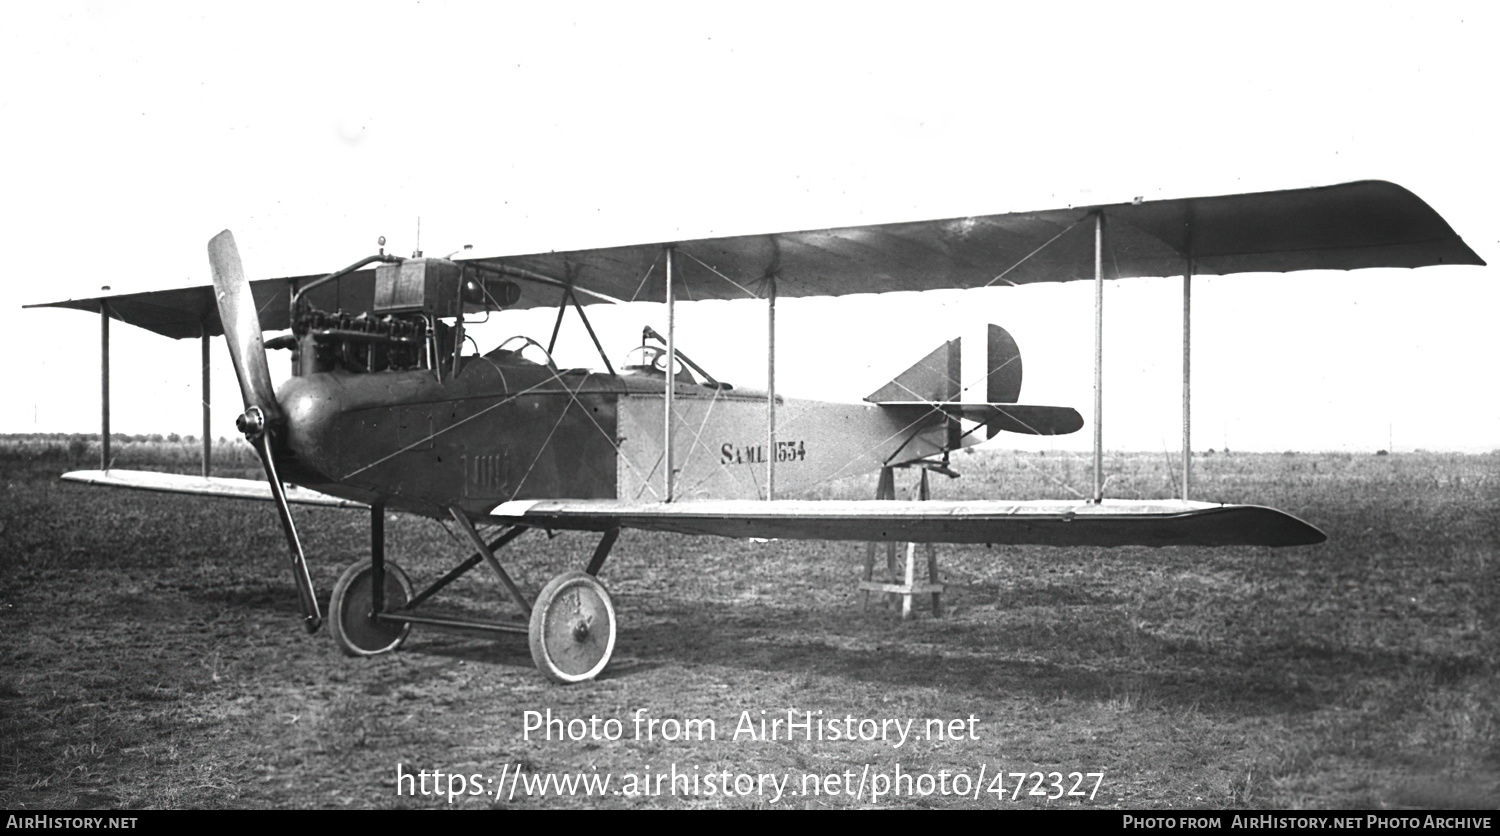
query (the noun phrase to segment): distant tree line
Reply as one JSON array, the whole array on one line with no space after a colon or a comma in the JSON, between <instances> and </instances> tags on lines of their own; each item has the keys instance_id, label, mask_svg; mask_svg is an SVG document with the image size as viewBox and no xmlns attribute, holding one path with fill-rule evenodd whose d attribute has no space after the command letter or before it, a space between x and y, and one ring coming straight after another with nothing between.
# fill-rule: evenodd
<instances>
[{"instance_id":1,"label":"distant tree line","mask_svg":"<svg viewBox=\"0 0 1500 836\"><path fill-rule=\"evenodd\" d=\"M87 443L97 443L100 439L100 433L0 433L0 442L31 441L69 442L77 440ZM194 435L183 436L176 433L163 434L157 433L143 434L110 433L111 443L147 442L162 443L183 443L194 444L198 442L198 437ZM222 436L217 439L217 443L227 443L227 439Z\"/></svg>"}]
</instances>

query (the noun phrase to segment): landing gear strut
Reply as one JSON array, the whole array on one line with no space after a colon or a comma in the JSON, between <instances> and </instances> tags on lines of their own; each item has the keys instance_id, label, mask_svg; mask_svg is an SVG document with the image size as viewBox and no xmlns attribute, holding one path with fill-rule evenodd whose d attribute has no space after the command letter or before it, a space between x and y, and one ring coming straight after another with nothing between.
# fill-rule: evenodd
<instances>
[{"instance_id":1,"label":"landing gear strut","mask_svg":"<svg viewBox=\"0 0 1500 836\"><path fill-rule=\"evenodd\" d=\"M534 602L528 599L496 557L494 553L527 530L525 526L509 526L487 543L467 516L457 508L450 509L451 516L477 552L416 595L404 571L384 557L384 507L371 507L371 558L347 569L334 588L331 607L336 641L345 653L361 657L393 651L405 640L412 624L526 634L533 659L538 669L556 682L571 683L594 679L608 664L617 638L617 622L612 600L605 586L595 577L619 535L618 528L605 532L585 571L566 572L546 583ZM525 615L526 621L487 621L417 613L417 608L444 587L483 562L490 565L507 593Z\"/></svg>"}]
</instances>

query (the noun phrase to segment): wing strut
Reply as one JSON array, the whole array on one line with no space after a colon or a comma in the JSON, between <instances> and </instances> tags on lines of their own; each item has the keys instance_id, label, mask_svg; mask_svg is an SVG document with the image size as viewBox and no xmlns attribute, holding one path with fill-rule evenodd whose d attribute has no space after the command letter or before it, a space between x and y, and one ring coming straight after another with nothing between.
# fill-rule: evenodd
<instances>
[{"instance_id":1,"label":"wing strut","mask_svg":"<svg viewBox=\"0 0 1500 836\"><path fill-rule=\"evenodd\" d=\"M665 248L665 300L667 311L666 355L664 411L664 441L663 454L665 489L664 502L673 502L674 468L672 441L674 394L676 385L675 372L676 357L675 348L675 317L673 283L673 274L675 247L669 246Z\"/></svg>"},{"instance_id":2,"label":"wing strut","mask_svg":"<svg viewBox=\"0 0 1500 836\"><path fill-rule=\"evenodd\" d=\"M1094 259L1095 307L1094 414L1093 454L1094 466L1093 504L1101 504L1103 499L1102 432L1102 421L1103 399L1102 393L1103 321L1103 281L1102 256L1104 241L1104 215L1102 210L1095 212Z\"/></svg>"},{"instance_id":3,"label":"wing strut","mask_svg":"<svg viewBox=\"0 0 1500 836\"><path fill-rule=\"evenodd\" d=\"M1193 273L1193 262L1191 256L1186 261L1183 278L1182 363L1182 467L1181 498L1185 501L1189 499L1189 490L1191 471L1191 451L1190 434L1191 412L1191 284ZM1191 242L1191 220L1188 233Z\"/></svg>"},{"instance_id":4,"label":"wing strut","mask_svg":"<svg viewBox=\"0 0 1500 836\"><path fill-rule=\"evenodd\" d=\"M101 318L101 470L107 471L110 467L110 389L109 372L110 368L109 357L109 318L108 303L101 299L99 306Z\"/></svg>"},{"instance_id":5,"label":"wing strut","mask_svg":"<svg viewBox=\"0 0 1500 836\"><path fill-rule=\"evenodd\" d=\"M210 357L210 348L211 338L205 324L201 338L202 398L202 476L206 479L211 476L211 456L212 446L211 423Z\"/></svg>"},{"instance_id":6,"label":"wing strut","mask_svg":"<svg viewBox=\"0 0 1500 836\"><path fill-rule=\"evenodd\" d=\"M767 431L766 462L767 470L766 497L767 501L773 501L775 497L776 425L775 352L776 279L773 273L767 276L768 286L768 345L767 352L768 374L767 401Z\"/></svg>"}]
</instances>

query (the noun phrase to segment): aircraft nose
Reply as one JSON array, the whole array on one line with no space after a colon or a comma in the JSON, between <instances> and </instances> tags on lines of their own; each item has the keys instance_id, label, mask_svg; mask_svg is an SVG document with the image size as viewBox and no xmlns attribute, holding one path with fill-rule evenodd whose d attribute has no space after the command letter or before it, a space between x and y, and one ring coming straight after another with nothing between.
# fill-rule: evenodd
<instances>
[{"instance_id":1,"label":"aircraft nose","mask_svg":"<svg viewBox=\"0 0 1500 836\"><path fill-rule=\"evenodd\" d=\"M288 452L294 455L298 462L324 473L329 473L337 455L337 436L333 431L335 420L341 410L337 387L326 385L326 382L307 377L292 377L277 393L285 415L285 432L282 440Z\"/></svg>"}]
</instances>

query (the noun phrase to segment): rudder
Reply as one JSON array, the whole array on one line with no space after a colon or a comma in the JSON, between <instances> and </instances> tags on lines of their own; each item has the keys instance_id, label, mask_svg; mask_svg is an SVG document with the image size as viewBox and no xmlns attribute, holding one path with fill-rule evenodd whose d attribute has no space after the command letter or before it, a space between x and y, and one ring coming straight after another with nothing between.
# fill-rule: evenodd
<instances>
[{"instance_id":1,"label":"rudder","mask_svg":"<svg viewBox=\"0 0 1500 836\"><path fill-rule=\"evenodd\" d=\"M987 336L986 401L990 403L1017 403L1020 396L1023 372L1021 355L1017 344L1011 335L1002 327L990 323Z\"/></svg>"}]
</instances>

